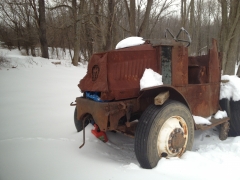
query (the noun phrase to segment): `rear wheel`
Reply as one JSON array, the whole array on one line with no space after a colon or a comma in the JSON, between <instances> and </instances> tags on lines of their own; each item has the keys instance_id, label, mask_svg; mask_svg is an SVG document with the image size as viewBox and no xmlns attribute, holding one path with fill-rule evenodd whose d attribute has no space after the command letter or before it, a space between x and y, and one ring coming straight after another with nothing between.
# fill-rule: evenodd
<instances>
[{"instance_id":1,"label":"rear wheel","mask_svg":"<svg viewBox=\"0 0 240 180\"><path fill-rule=\"evenodd\" d=\"M87 115L82 118L79 120L77 118L77 108L75 108L74 115L74 123L77 130L77 132L79 132L83 130L83 122L85 119L84 127L86 127L89 123L89 118L91 118L91 115Z\"/></svg>"},{"instance_id":2,"label":"rear wheel","mask_svg":"<svg viewBox=\"0 0 240 180\"><path fill-rule=\"evenodd\" d=\"M187 150L191 150L193 145L194 135L194 123L193 118L189 110L186 106L179 102L171 100L169 100L161 106L151 105L145 110L140 119L136 130L135 137L135 143L134 147L136 156L141 166L141 167L149 169L154 168L157 164L161 157L179 157Z\"/></svg>"},{"instance_id":3,"label":"rear wheel","mask_svg":"<svg viewBox=\"0 0 240 180\"><path fill-rule=\"evenodd\" d=\"M220 99L220 104L221 108L227 112L228 117L230 117L230 122L229 120L230 126L230 127L228 135L229 136L233 137L238 136L240 135L240 101L230 101L227 99L222 99L221 101Z\"/></svg>"}]
</instances>

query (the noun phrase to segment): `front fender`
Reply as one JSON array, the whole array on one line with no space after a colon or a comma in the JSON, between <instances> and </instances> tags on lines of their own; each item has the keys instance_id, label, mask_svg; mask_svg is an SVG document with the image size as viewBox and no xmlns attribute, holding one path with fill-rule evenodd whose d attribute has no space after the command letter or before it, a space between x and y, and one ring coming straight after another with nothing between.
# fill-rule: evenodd
<instances>
[{"instance_id":1,"label":"front fender","mask_svg":"<svg viewBox=\"0 0 240 180\"><path fill-rule=\"evenodd\" d=\"M192 113L191 109L185 97L176 89L172 86L160 85L162 86L156 86L148 88L145 88L141 90L140 95L138 98L138 100L140 104L140 108L143 112L148 106L149 105L154 103L154 97L155 97L160 93L164 92L169 91L170 97L169 95L169 99L172 99L180 102L186 105L189 109L191 113Z\"/></svg>"}]
</instances>

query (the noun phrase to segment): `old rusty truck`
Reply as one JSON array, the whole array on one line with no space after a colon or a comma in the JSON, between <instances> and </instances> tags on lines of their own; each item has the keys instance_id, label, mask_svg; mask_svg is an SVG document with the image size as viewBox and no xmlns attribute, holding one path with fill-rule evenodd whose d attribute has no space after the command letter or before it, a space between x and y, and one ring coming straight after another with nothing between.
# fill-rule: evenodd
<instances>
[{"instance_id":1,"label":"old rusty truck","mask_svg":"<svg viewBox=\"0 0 240 180\"><path fill-rule=\"evenodd\" d=\"M186 40L180 40L179 35L175 36L171 34L172 38L165 38L154 44L149 41L139 45L93 54L90 59L85 77L81 79L78 86L83 94L82 97L76 97L75 103L70 104L75 106L74 119L75 125L78 132L83 131L84 145L85 141L85 128L89 123L93 123L98 132L115 131L134 137L134 150L138 161L143 168L149 169L154 168L162 157L179 157L186 151L192 149L194 138L194 130L205 130L217 126L219 127L219 138L224 141L227 137L229 126L229 118L214 119L213 115L220 109L219 102L221 75L221 69L220 56L217 47L217 42L213 38L211 47L207 55L195 56L188 56L188 46L191 42L190 37L186 35ZM162 79L163 85L140 89L140 81L146 68L150 69L162 75ZM211 125L201 124L196 124L193 118L193 115L204 117L208 117L212 116Z\"/></svg>"}]
</instances>

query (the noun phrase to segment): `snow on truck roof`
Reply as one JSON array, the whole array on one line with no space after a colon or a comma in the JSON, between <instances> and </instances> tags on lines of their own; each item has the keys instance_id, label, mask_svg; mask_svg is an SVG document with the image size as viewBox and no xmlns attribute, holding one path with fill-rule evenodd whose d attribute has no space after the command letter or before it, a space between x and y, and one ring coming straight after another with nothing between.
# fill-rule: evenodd
<instances>
[{"instance_id":1,"label":"snow on truck roof","mask_svg":"<svg viewBox=\"0 0 240 180\"><path fill-rule=\"evenodd\" d=\"M117 44L115 49L119 49L129 47L140 45L145 43L145 42L142 37L138 37L132 36L134 37L129 37L122 40Z\"/></svg>"}]
</instances>

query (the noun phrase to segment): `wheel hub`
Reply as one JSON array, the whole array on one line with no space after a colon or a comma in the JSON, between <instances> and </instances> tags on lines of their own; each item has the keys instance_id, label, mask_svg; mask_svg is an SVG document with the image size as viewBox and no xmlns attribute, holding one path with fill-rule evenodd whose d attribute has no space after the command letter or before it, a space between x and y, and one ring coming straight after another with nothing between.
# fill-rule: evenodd
<instances>
[{"instance_id":1,"label":"wheel hub","mask_svg":"<svg viewBox=\"0 0 240 180\"><path fill-rule=\"evenodd\" d=\"M169 150L173 153L177 153L182 150L183 147L185 143L186 139L185 137L184 139L184 133L181 128L175 128L171 133L169 137L168 146L169 146Z\"/></svg>"},{"instance_id":2,"label":"wheel hub","mask_svg":"<svg viewBox=\"0 0 240 180\"><path fill-rule=\"evenodd\" d=\"M164 157L180 157L183 153L185 151L188 140L188 130L187 125L185 121L182 117L178 116L173 116L168 119L165 122L162 126L159 132L158 137L157 148L158 146L158 152L159 156Z\"/></svg>"}]
</instances>

